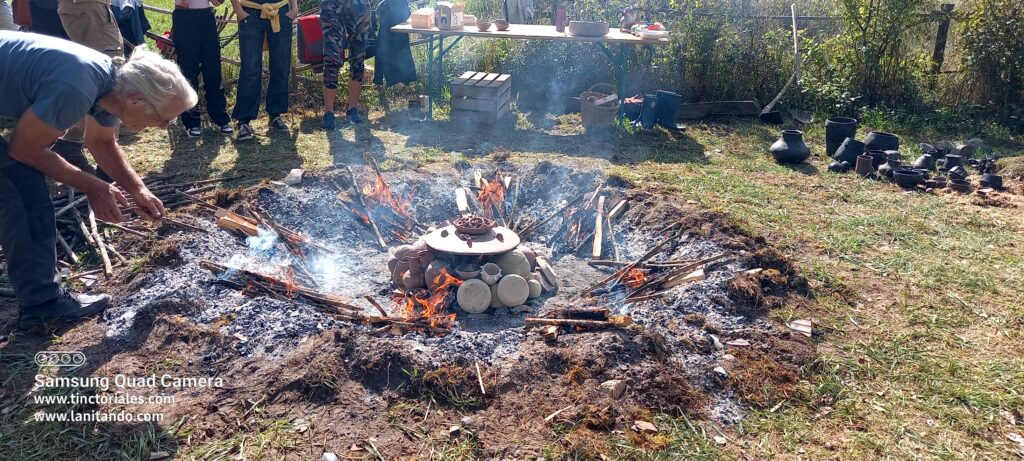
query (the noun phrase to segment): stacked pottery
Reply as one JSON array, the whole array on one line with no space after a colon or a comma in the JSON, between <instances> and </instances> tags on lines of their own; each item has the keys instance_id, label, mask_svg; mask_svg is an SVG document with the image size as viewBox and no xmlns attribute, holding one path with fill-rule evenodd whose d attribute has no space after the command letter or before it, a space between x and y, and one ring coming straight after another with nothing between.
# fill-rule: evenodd
<instances>
[{"instance_id":1,"label":"stacked pottery","mask_svg":"<svg viewBox=\"0 0 1024 461\"><path fill-rule=\"evenodd\" d=\"M532 250L523 247L503 254L493 256L481 266L469 264L457 267L456 271L464 281L457 291L456 300L460 308L468 313L479 314L490 308L513 307L521 305L528 300L542 296L543 286L537 278L536 269L536 255Z\"/></svg>"},{"instance_id":2,"label":"stacked pottery","mask_svg":"<svg viewBox=\"0 0 1024 461\"><path fill-rule=\"evenodd\" d=\"M858 120L853 118L841 117L831 117L825 121L826 154L831 157L834 156L842 143L847 139L855 139L858 125ZM852 159L836 159L841 161L845 160L852 163Z\"/></svg>"},{"instance_id":3,"label":"stacked pottery","mask_svg":"<svg viewBox=\"0 0 1024 461\"><path fill-rule=\"evenodd\" d=\"M943 169L950 170L954 168L959 166L963 167L963 157L960 155L950 154L945 156L945 159L943 165Z\"/></svg>"},{"instance_id":4,"label":"stacked pottery","mask_svg":"<svg viewBox=\"0 0 1024 461\"><path fill-rule=\"evenodd\" d=\"M780 139L775 142L769 149L776 161L780 163L803 163L810 155L810 150L803 140L803 132L798 130L782 130Z\"/></svg>"},{"instance_id":5,"label":"stacked pottery","mask_svg":"<svg viewBox=\"0 0 1024 461\"><path fill-rule=\"evenodd\" d=\"M887 162L879 166L878 171L880 177L883 177L888 179L892 179L894 171L901 168L902 164L897 154L896 156L888 155L887 158Z\"/></svg>"},{"instance_id":6,"label":"stacked pottery","mask_svg":"<svg viewBox=\"0 0 1024 461\"><path fill-rule=\"evenodd\" d=\"M887 162L887 156L885 151L879 150L871 150L866 153L872 157L872 166L876 169L882 165Z\"/></svg>"}]
</instances>

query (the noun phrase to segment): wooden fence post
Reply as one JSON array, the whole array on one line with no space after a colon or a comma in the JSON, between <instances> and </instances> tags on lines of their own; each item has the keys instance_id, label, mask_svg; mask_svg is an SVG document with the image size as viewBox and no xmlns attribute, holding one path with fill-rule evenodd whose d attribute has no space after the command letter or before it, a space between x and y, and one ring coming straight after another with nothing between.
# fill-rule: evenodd
<instances>
[{"instance_id":1,"label":"wooden fence post","mask_svg":"<svg viewBox=\"0 0 1024 461\"><path fill-rule=\"evenodd\" d=\"M944 61L945 50L947 42L948 33L951 20L951 14L954 8L954 4L948 3L941 4L942 17L940 21L936 37L932 59L932 74L938 74Z\"/></svg>"}]
</instances>

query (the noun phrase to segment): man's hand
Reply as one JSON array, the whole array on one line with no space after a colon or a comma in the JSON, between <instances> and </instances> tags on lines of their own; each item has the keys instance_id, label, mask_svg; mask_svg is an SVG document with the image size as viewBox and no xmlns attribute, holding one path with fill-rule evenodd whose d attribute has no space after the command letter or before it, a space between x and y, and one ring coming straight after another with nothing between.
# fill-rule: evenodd
<instances>
[{"instance_id":1,"label":"man's hand","mask_svg":"<svg viewBox=\"0 0 1024 461\"><path fill-rule=\"evenodd\" d=\"M234 8L236 16L238 22L244 21L245 19L249 17L249 13L245 11L241 6Z\"/></svg>"},{"instance_id":2,"label":"man's hand","mask_svg":"<svg viewBox=\"0 0 1024 461\"><path fill-rule=\"evenodd\" d=\"M292 20L295 20L297 16L297 11L294 9L289 9L289 10L286 14L286 16Z\"/></svg>"},{"instance_id":3,"label":"man's hand","mask_svg":"<svg viewBox=\"0 0 1024 461\"><path fill-rule=\"evenodd\" d=\"M148 188L143 187L137 194L133 194L133 198L136 204L137 211L141 217L145 220L158 225L160 220L164 217L165 211L162 201L149 191Z\"/></svg>"},{"instance_id":4,"label":"man's hand","mask_svg":"<svg viewBox=\"0 0 1024 461\"><path fill-rule=\"evenodd\" d=\"M119 204L128 207L129 203L119 189L96 178L85 191L90 206L99 220L115 223L123 222L125 219L118 207Z\"/></svg>"}]
</instances>

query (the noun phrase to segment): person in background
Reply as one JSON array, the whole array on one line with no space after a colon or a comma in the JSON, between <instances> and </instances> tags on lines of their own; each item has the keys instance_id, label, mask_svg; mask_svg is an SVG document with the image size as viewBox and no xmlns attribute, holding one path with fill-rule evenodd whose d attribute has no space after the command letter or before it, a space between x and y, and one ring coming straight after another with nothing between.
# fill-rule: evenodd
<instances>
[{"instance_id":1,"label":"person in background","mask_svg":"<svg viewBox=\"0 0 1024 461\"><path fill-rule=\"evenodd\" d=\"M32 32L59 38L68 39L69 38L61 22L60 17L57 12L58 4L58 0L29 0L29 5L31 20L30 32Z\"/></svg>"},{"instance_id":2,"label":"person in background","mask_svg":"<svg viewBox=\"0 0 1024 461\"><path fill-rule=\"evenodd\" d=\"M289 128L281 116L289 110L289 79L291 68L292 44L292 21L297 17L297 0L231 0L238 22L239 49L241 65L235 103L231 117L236 120L237 141L251 140L254 135L249 122L257 118L262 89L263 49L265 40L269 49L269 78L265 106L270 119L269 130L288 133Z\"/></svg>"},{"instance_id":3,"label":"person in background","mask_svg":"<svg viewBox=\"0 0 1024 461\"><path fill-rule=\"evenodd\" d=\"M71 41L88 47L112 57L123 56L123 40L111 10L109 0L57 0L57 11L64 29Z\"/></svg>"},{"instance_id":4,"label":"person in background","mask_svg":"<svg viewBox=\"0 0 1024 461\"><path fill-rule=\"evenodd\" d=\"M113 58L75 43L38 34L0 31L0 69L15 69L19 72L0 72L0 116L17 120L9 140L0 137L0 244L6 257L8 273L19 305L19 327L26 328L53 321L71 321L101 312L111 299L106 295L79 295L61 286L56 257L56 217L45 177L83 192L98 219L109 222L123 222L122 209L130 207L121 189L133 198L135 211L144 219L159 222L165 211L162 203L146 186L128 162L117 140L118 123L133 132L149 127L164 127L196 103L197 95L175 64L139 46L129 59ZM49 149L61 133L82 120L87 120L84 141L102 168L116 181L117 187L65 161Z\"/></svg>"},{"instance_id":5,"label":"person in background","mask_svg":"<svg viewBox=\"0 0 1024 461\"><path fill-rule=\"evenodd\" d=\"M21 29L14 21L14 16L12 6L5 0L0 0L0 30L17 31Z\"/></svg>"},{"instance_id":6,"label":"person in background","mask_svg":"<svg viewBox=\"0 0 1024 461\"><path fill-rule=\"evenodd\" d=\"M324 104L323 127L326 131L336 129L334 109L339 73L343 64L343 53L347 50L351 76L348 86L347 100L348 108L346 115L350 123L357 124L362 121L358 109L358 102L365 71L365 60L370 31L371 9L366 0L322 0L320 17L323 31L324 55L323 81L324 85Z\"/></svg>"},{"instance_id":7,"label":"person in background","mask_svg":"<svg viewBox=\"0 0 1024 461\"><path fill-rule=\"evenodd\" d=\"M226 107L226 100L222 86L220 41L213 7L221 4L222 0L176 0L172 18L172 38L176 52L176 59L184 75L195 90L199 90L199 77L202 72L206 109L212 122L218 126L220 133L228 135L234 133ZM200 111L198 105L182 114L181 118L186 134L190 139L202 136Z\"/></svg>"}]
</instances>

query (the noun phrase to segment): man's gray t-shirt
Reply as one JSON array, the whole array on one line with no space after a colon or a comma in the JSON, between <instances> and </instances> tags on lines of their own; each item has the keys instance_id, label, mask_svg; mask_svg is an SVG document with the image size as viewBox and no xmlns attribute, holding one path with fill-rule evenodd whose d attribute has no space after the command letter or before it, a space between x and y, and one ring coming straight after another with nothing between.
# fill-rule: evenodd
<instances>
[{"instance_id":1,"label":"man's gray t-shirt","mask_svg":"<svg viewBox=\"0 0 1024 461\"><path fill-rule=\"evenodd\" d=\"M96 105L97 101L113 89L115 82L112 60L104 54L66 40L32 33L0 31L0 117L18 119L29 107L46 124L59 131L66 130L88 115L93 116L100 125L107 127L117 126L118 118Z\"/></svg>"}]
</instances>

